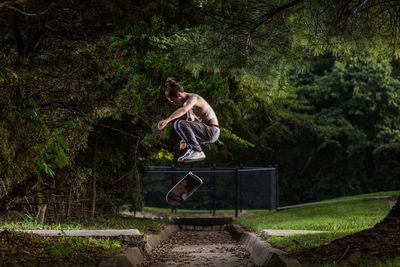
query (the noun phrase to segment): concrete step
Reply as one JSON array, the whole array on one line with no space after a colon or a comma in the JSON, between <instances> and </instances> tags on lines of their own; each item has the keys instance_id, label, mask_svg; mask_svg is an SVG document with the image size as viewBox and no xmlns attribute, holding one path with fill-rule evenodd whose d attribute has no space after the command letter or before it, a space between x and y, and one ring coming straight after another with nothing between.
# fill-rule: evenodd
<instances>
[{"instance_id":1,"label":"concrete step","mask_svg":"<svg viewBox=\"0 0 400 267\"><path fill-rule=\"evenodd\" d=\"M270 236L288 236L293 235L312 234L325 233L325 231L321 231L305 230L296 230L278 229L265 229L260 232L260 237L264 238L264 239L269 237Z\"/></svg>"}]
</instances>

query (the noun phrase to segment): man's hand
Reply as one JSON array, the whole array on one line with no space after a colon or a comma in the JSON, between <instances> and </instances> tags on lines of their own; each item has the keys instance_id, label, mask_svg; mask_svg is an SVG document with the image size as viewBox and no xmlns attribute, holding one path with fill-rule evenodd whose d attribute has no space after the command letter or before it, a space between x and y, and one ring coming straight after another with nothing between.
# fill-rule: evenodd
<instances>
[{"instance_id":1,"label":"man's hand","mask_svg":"<svg viewBox=\"0 0 400 267\"><path fill-rule=\"evenodd\" d=\"M183 140L181 140L179 145L179 149L182 150L186 148L187 146L186 142Z\"/></svg>"},{"instance_id":2,"label":"man's hand","mask_svg":"<svg viewBox=\"0 0 400 267\"><path fill-rule=\"evenodd\" d=\"M162 120L158 122L158 129L161 130L164 128L165 128L165 127L168 123L168 121L166 120Z\"/></svg>"}]
</instances>

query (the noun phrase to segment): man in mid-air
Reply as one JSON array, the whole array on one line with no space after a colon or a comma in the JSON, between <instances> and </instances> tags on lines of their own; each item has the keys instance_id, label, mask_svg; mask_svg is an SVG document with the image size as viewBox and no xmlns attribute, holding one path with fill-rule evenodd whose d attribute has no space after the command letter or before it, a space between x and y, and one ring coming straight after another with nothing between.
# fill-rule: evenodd
<instances>
[{"instance_id":1,"label":"man in mid-air","mask_svg":"<svg viewBox=\"0 0 400 267\"><path fill-rule=\"evenodd\" d=\"M173 78L167 78L166 84L167 88L165 92L166 98L171 102L177 105L183 105L165 119L158 122L158 129L161 130L170 122L176 119L173 126L175 130L182 139L180 143L180 150L187 149L183 156L179 157L177 161L186 163L204 160L206 156L200 144L207 143L214 143L219 139L220 132L218 120L214 111L207 101L197 94L185 92L182 86L177 83ZM184 120L178 119L178 118L186 114L188 119Z\"/></svg>"}]
</instances>

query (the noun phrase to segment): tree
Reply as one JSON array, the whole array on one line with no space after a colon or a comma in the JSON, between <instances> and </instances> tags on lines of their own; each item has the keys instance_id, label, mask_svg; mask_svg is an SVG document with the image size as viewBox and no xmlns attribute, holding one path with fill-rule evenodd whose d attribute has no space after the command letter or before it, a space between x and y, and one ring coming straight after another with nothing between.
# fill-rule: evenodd
<instances>
[{"instance_id":1,"label":"tree","mask_svg":"<svg viewBox=\"0 0 400 267\"><path fill-rule=\"evenodd\" d=\"M0 172L2 182L0 207L6 207L13 197L26 194L39 182L51 193L51 184L68 188L68 202L89 192L86 178L91 176L91 156L96 138L101 141L96 152L96 197L97 208L109 209L127 200L140 205L137 169L161 155L166 162L179 152L173 149L177 138L170 130L161 135L151 123L172 110L164 98L162 86L166 76L175 75L188 91L198 92L209 100L224 123L220 142L210 151L208 159L220 164L236 165L247 159L249 163L265 164L276 160L288 164L303 177L313 172L312 164L317 155L326 155L339 144L353 149L353 160L362 168L362 151L377 149L369 162L386 157L386 145L395 143L397 120L386 100L396 104L393 82L387 83L388 75L387 65L376 62L360 69L361 62L355 62L355 68L337 63L333 72L311 75L312 82L293 85L289 75L295 71L306 72L312 65L310 57L332 53L339 62L343 62L358 49L377 59L381 53L396 54L399 3L391 1L314 1L302 0L282 1L205 1L161 0L126 2L105 0L89 2L35 0L31 1L8 1L0 5L0 23L5 26L0 38L0 80L1 92L0 135L1 157ZM361 79L357 88L350 83L357 75L379 75L371 80L385 85L371 85L369 79ZM114 179L126 182L132 188L120 188L113 183ZM350 100L345 102L347 91L335 91L337 86L352 92ZM324 101L324 95L332 93L340 94L339 101L334 96ZM345 162L346 152L343 148L337 164ZM374 128L368 128L368 116L374 116ZM311 198L299 192L297 201ZM382 112L371 112L372 104L376 106ZM351 177L348 166L341 171ZM323 158L317 162L323 167L327 159ZM342 111L328 107L333 104L338 105ZM326 111L322 117L328 121L323 122L317 118ZM299 183L294 190L302 191ZM356 114L360 108L364 115Z\"/></svg>"},{"instance_id":2,"label":"tree","mask_svg":"<svg viewBox=\"0 0 400 267\"><path fill-rule=\"evenodd\" d=\"M308 83L299 87L299 97L311 104L312 109L306 112L319 116L317 122L320 128L318 135L325 140L319 146L317 155L320 159L325 158L323 151L327 149L340 156L328 159L331 164L333 159L336 167L334 180L336 185L343 183L353 187L352 191L362 190L361 192L385 189L384 184L389 188L396 188L395 182L383 176L378 176L377 171L384 173L386 169L384 165L377 166L372 153L381 146L399 143L398 137L395 133L399 131L399 124L400 103L397 96L400 86L399 81L391 76L391 66L387 59L372 59L365 56L354 56L344 60L337 60L332 70L321 75L313 75ZM336 148L334 142L338 142Z\"/></svg>"}]
</instances>

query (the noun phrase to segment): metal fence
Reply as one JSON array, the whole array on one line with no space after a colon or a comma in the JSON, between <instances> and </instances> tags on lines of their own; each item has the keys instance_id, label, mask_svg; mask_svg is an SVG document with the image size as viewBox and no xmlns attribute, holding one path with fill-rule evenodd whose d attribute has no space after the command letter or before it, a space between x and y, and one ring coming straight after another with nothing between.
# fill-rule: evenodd
<instances>
[{"instance_id":1,"label":"metal fence","mask_svg":"<svg viewBox=\"0 0 400 267\"><path fill-rule=\"evenodd\" d=\"M166 194L187 172L191 171L203 179L203 185L187 200L178 208L191 209L207 209L214 214L217 209L235 209L235 216L237 217L239 210L246 209L277 209L279 206L278 181L278 169L274 167L255 167L233 168L185 168L170 166L147 166L145 171L142 175L142 185L144 192L144 201L147 206L158 207L168 207L165 198Z\"/></svg>"}]
</instances>

